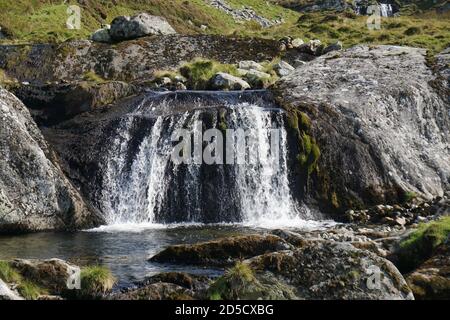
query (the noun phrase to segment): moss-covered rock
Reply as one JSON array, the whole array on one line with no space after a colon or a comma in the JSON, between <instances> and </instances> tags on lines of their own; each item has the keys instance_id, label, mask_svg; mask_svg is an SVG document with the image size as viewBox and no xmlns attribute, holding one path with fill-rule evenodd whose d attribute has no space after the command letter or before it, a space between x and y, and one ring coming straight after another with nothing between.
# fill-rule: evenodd
<instances>
[{"instance_id":1,"label":"moss-covered rock","mask_svg":"<svg viewBox=\"0 0 450 320\"><path fill-rule=\"evenodd\" d=\"M421 224L418 229L401 242L398 249L395 254L394 260L399 269L404 273L409 272L417 268L420 264L434 255L436 249L448 241L450 234L450 217L444 217L438 220L428 223Z\"/></svg>"},{"instance_id":2,"label":"moss-covered rock","mask_svg":"<svg viewBox=\"0 0 450 320\"><path fill-rule=\"evenodd\" d=\"M166 263L165 262L186 264L207 265L215 265L219 266L232 265L237 261L265 253L281 250L289 249L290 245L280 238L273 235L249 235L227 238L201 243L185 245L175 245L169 247L152 257L149 261Z\"/></svg>"}]
</instances>

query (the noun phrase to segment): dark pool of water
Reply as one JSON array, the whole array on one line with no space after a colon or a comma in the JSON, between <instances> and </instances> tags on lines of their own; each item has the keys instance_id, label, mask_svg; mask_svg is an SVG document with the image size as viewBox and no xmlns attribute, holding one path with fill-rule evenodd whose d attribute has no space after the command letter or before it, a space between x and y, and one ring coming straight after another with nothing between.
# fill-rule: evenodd
<instances>
[{"instance_id":1,"label":"dark pool of water","mask_svg":"<svg viewBox=\"0 0 450 320\"><path fill-rule=\"evenodd\" d=\"M101 232L51 233L42 233L13 236L0 236L0 259L24 258L29 259L40 259L59 258L81 266L91 264L100 264L108 266L119 280L118 287L128 285L147 276L164 271L184 271L196 274L204 274L212 276L219 275L224 271L220 269L207 269L196 267L165 264L148 263L147 259L171 244L192 243L241 234L260 233L264 230L237 226L191 226L186 227L161 228L142 230L138 232L134 230L109 230Z\"/></svg>"}]
</instances>

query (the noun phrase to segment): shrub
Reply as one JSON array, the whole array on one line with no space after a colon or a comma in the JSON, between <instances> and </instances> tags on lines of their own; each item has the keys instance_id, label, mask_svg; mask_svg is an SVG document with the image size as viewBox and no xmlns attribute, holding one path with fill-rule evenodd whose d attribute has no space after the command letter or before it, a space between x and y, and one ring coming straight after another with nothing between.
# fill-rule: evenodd
<instances>
[{"instance_id":1,"label":"shrub","mask_svg":"<svg viewBox=\"0 0 450 320\"><path fill-rule=\"evenodd\" d=\"M253 272L247 264L238 261L234 267L227 270L224 275L216 280L210 287L208 292L210 300L235 299L239 297L241 292L246 291L250 287L254 286L257 282Z\"/></svg>"}]
</instances>

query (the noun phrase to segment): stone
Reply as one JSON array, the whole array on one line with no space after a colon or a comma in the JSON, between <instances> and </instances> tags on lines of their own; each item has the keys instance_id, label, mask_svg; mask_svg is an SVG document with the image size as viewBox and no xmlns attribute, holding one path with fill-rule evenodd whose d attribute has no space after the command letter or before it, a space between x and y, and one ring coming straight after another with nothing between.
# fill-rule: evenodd
<instances>
[{"instance_id":1,"label":"stone","mask_svg":"<svg viewBox=\"0 0 450 320\"><path fill-rule=\"evenodd\" d=\"M105 27L97 30L91 35L91 40L97 42L106 43L110 43L112 40L110 34L110 25L109 25Z\"/></svg>"},{"instance_id":2,"label":"stone","mask_svg":"<svg viewBox=\"0 0 450 320\"><path fill-rule=\"evenodd\" d=\"M10 262L11 266L17 270L25 279L32 281L48 291L49 294L56 295L62 295L67 289L67 283L70 276L75 271L80 269L79 267L68 263L60 259L36 260L17 259Z\"/></svg>"},{"instance_id":3,"label":"stone","mask_svg":"<svg viewBox=\"0 0 450 320\"><path fill-rule=\"evenodd\" d=\"M322 54L324 54L328 53L332 51L339 51L343 49L343 47L342 43L339 41L336 42L331 44L324 48Z\"/></svg>"},{"instance_id":4,"label":"stone","mask_svg":"<svg viewBox=\"0 0 450 320\"><path fill-rule=\"evenodd\" d=\"M250 60L246 60L244 61L240 61L238 65L239 69L250 70L254 70L261 71L264 69L262 65L254 61Z\"/></svg>"},{"instance_id":5,"label":"stone","mask_svg":"<svg viewBox=\"0 0 450 320\"><path fill-rule=\"evenodd\" d=\"M282 77L289 75L293 70L294 72L295 68L291 66L291 65L284 61L281 61L277 63L273 67L275 71L280 77Z\"/></svg>"},{"instance_id":6,"label":"stone","mask_svg":"<svg viewBox=\"0 0 450 320\"><path fill-rule=\"evenodd\" d=\"M297 48L298 50L299 51L304 53L309 54L316 56L321 55L322 53L323 47L324 47L320 40L310 40L309 42L302 45Z\"/></svg>"},{"instance_id":7,"label":"stone","mask_svg":"<svg viewBox=\"0 0 450 320\"><path fill-rule=\"evenodd\" d=\"M293 39L291 43L293 48L297 48L304 44L304 41L303 40L299 38L294 38L296 39Z\"/></svg>"},{"instance_id":8,"label":"stone","mask_svg":"<svg viewBox=\"0 0 450 320\"><path fill-rule=\"evenodd\" d=\"M255 70L245 70L244 80L248 82L251 86L253 88L266 88L271 77L271 75L267 73ZM238 69L241 70L243 69Z\"/></svg>"},{"instance_id":9,"label":"stone","mask_svg":"<svg viewBox=\"0 0 450 320\"><path fill-rule=\"evenodd\" d=\"M250 85L245 81L239 78L226 73L220 72L219 72L212 77L209 82L210 84L210 88L214 90L245 90L250 88Z\"/></svg>"},{"instance_id":10,"label":"stone","mask_svg":"<svg viewBox=\"0 0 450 320\"><path fill-rule=\"evenodd\" d=\"M277 82L273 89L282 105L306 114L311 122L311 133L317 142L321 154L318 164L320 168L320 177L313 173L316 188L309 194L314 198L318 194L322 208L332 208L337 198L341 212L354 208L354 204L370 207L378 203L402 203L402 194L396 187L414 192L423 199L430 199L450 188L450 162L443 160L448 158L448 152L450 124L447 95L432 84L443 80L428 67L426 60L426 51L418 48L391 46L356 46L340 52L339 57L328 59L326 55L318 57ZM328 190L336 190L334 195L329 195ZM412 159L427 159L425 162ZM397 170L402 167L402 174ZM323 205L324 198L328 205Z\"/></svg>"},{"instance_id":11,"label":"stone","mask_svg":"<svg viewBox=\"0 0 450 320\"><path fill-rule=\"evenodd\" d=\"M60 168L55 154L51 152L49 147L26 107L12 94L5 90L0 88L0 108L1 112L0 123L0 148L7 156L0 159L0 232L22 232L46 230L69 230L93 227L102 221L96 214L96 210L87 205L79 193L68 180Z\"/></svg>"},{"instance_id":12,"label":"stone","mask_svg":"<svg viewBox=\"0 0 450 320\"><path fill-rule=\"evenodd\" d=\"M151 35L165 35L176 34L176 32L170 25L165 18L157 16L153 16L146 13L141 13L132 17L124 16L117 17L112 21L109 33L113 40L118 41L128 40Z\"/></svg>"},{"instance_id":13,"label":"stone","mask_svg":"<svg viewBox=\"0 0 450 320\"><path fill-rule=\"evenodd\" d=\"M153 262L170 263L201 265L216 265L221 266L228 265L232 265L240 259L247 258L267 252L289 249L291 246L279 237L272 235L263 236L259 235L249 235L227 238L201 243L185 245L180 245L170 246L149 259Z\"/></svg>"},{"instance_id":14,"label":"stone","mask_svg":"<svg viewBox=\"0 0 450 320\"><path fill-rule=\"evenodd\" d=\"M415 270L406 276L406 280L409 286L418 300L450 300L450 252L448 243L440 246L436 251L432 257L422 264Z\"/></svg>"},{"instance_id":15,"label":"stone","mask_svg":"<svg viewBox=\"0 0 450 320\"><path fill-rule=\"evenodd\" d=\"M139 288L126 290L123 292L115 294L110 297L111 300L193 300L193 292L182 287L178 285L171 283L158 282Z\"/></svg>"},{"instance_id":16,"label":"stone","mask_svg":"<svg viewBox=\"0 0 450 320\"><path fill-rule=\"evenodd\" d=\"M294 250L290 250L270 253L255 257L245 261L254 272L257 280L260 274L294 288L296 299L314 299L377 300L409 300L414 298L403 277L393 264L371 252L357 249L350 244L319 240L310 240Z\"/></svg>"}]
</instances>

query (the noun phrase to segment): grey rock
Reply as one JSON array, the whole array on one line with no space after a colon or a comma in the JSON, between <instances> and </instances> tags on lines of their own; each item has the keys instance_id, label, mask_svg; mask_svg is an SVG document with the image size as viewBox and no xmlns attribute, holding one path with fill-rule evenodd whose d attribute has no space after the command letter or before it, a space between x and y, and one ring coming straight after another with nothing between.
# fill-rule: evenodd
<instances>
[{"instance_id":1,"label":"grey rock","mask_svg":"<svg viewBox=\"0 0 450 320\"><path fill-rule=\"evenodd\" d=\"M0 147L3 156L0 162L0 232L36 231L54 229L72 229L93 226L99 222L92 214L77 191L66 178L59 167L55 156L49 148L41 133L31 117L29 111L15 96L3 89L0 89Z\"/></svg>"},{"instance_id":2,"label":"grey rock","mask_svg":"<svg viewBox=\"0 0 450 320\"><path fill-rule=\"evenodd\" d=\"M297 48L300 52L308 54L317 56L322 54L323 48L324 47L320 40L316 40L318 39L314 40L311 40L307 43L305 43Z\"/></svg>"},{"instance_id":3,"label":"grey rock","mask_svg":"<svg viewBox=\"0 0 450 320\"><path fill-rule=\"evenodd\" d=\"M295 68L291 66L291 65L284 61L279 61L281 62L276 63L273 68L277 74L281 77L286 76L293 72L295 69Z\"/></svg>"},{"instance_id":4,"label":"grey rock","mask_svg":"<svg viewBox=\"0 0 450 320\"><path fill-rule=\"evenodd\" d=\"M341 243L330 241L312 240L304 242L299 248L292 250L270 253L252 258L245 261L255 273L256 278L262 276L277 281L294 288L297 299L340 299L351 300L355 299L384 300L407 300L415 299L404 278L391 262L371 252L358 249L348 243Z\"/></svg>"},{"instance_id":5,"label":"grey rock","mask_svg":"<svg viewBox=\"0 0 450 320\"><path fill-rule=\"evenodd\" d=\"M123 16L116 17L111 24L111 28L109 32L112 39L116 41L128 40L150 35L166 35L175 34L176 32L170 25L165 18L157 16L153 16L146 13L141 13L133 17Z\"/></svg>"},{"instance_id":6,"label":"grey rock","mask_svg":"<svg viewBox=\"0 0 450 320\"><path fill-rule=\"evenodd\" d=\"M323 49L323 54L325 54L332 51L339 51L343 49L343 46L341 42L339 41L336 42L329 45Z\"/></svg>"},{"instance_id":7,"label":"grey rock","mask_svg":"<svg viewBox=\"0 0 450 320\"><path fill-rule=\"evenodd\" d=\"M297 38L293 39L291 43L293 48L297 48L304 44L304 41L300 38Z\"/></svg>"},{"instance_id":8,"label":"grey rock","mask_svg":"<svg viewBox=\"0 0 450 320\"><path fill-rule=\"evenodd\" d=\"M109 24L108 26L105 27L97 30L91 35L91 40L97 42L106 43L110 43L112 40L109 32L110 28Z\"/></svg>"},{"instance_id":9,"label":"grey rock","mask_svg":"<svg viewBox=\"0 0 450 320\"><path fill-rule=\"evenodd\" d=\"M391 46L358 46L340 52L340 57L328 60L326 55L319 57L280 80L274 88L283 103L306 113L311 119L312 133L318 143L321 154L319 161L320 171L332 185L323 181L316 184L317 190L346 190L345 194L340 192L336 194L342 208L352 207L346 199L350 196L353 200L370 206L379 203L400 203L402 195L398 190L411 191L424 198L434 198L449 189L450 165L448 159L450 140L450 123L447 97L431 83L438 78L426 64L425 50L415 48Z\"/></svg>"},{"instance_id":10,"label":"grey rock","mask_svg":"<svg viewBox=\"0 0 450 320\"><path fill-rule=\"evenodd\" d=\"M211 89L218 90L245 90L250 88L250 85L245 81L240 78L231 75L226 73L221 72L216 74L210 79L210 85Z\"/></svg>"},{"instance_id":11,"label":"grey rock","mask_svg":"<svg viewBox=\"0 0 450 320\"><path fill-rule=\"evenodd\" d=\"M239 69L250 70L254 70L261 71L264 69L262 65L254 61L250 60L246 60L244 61L240 61L238 65Z\"/></svg>"}]
</instances>

